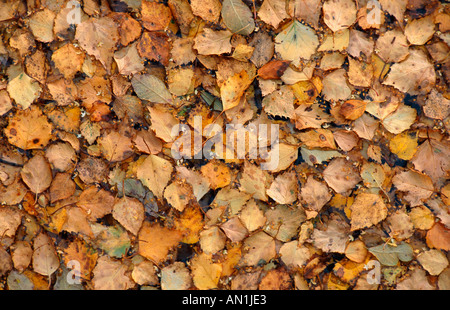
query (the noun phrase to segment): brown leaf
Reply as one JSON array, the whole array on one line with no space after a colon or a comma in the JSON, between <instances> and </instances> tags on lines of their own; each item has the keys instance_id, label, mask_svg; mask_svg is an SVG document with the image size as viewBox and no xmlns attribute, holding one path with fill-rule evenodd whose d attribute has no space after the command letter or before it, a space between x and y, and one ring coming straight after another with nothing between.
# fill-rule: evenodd
<instances>
[{"instance_id":1,"label":"brown leaf","mask_svg":"<svg viewBox=\"0 0 450 310\"><path fill-rule=\"evenodd\" d=\"M65 199L70 197L74 194L76 190L76 186L75 182L71 179L71 175L68 173L58 173L54 178L51 184L50 189L50 200L52 203L59 200Z\"/></svg>"},{"instance_id":2,"label":"brown leaf","mask_svg":"<svg viewBox=\"0 0 450 310\"><path fill-rule=\"evenodd\" d=\"M410 203L412 207L422 205L424 201L432 195L434 191L433 183L429 177L425 175L412 171L399 172L401 173L396 174L392 180L393 185L399 190L407 193L403 198Z\"/></svg>"},{"instance_id":3,"label":"brown leaf","mask_svg":"<svg viewBox=\"0 0 450 310\"><path fill-rule=\"evenodd\" d=\"M138 199L134 198L123 197L117 201L114 205L112 212L113 217L125 228L129 231L135 235L137 235L139 231L144 220L145 211L142 203Z\"/></svg>"},{"instance_id":4,"label":"brown leaf","mask_svg":"<svg viewBox=\"0 0 450 310\"><path fill-rule=\"evenodd\" d=\"M429 176L435 182L440 178L445 176L450 167L449 153L450 149L449 144L445 141L439 141L431 139L427 139L426 141L421 144L418 148L416 153L413 158L411 162L413 163L416 170L423 172Z\"/></svg>"},{"instance_id":5,"label":"brown leaf","mask_svg":"<svg viewBox=\"0 0 450 310\"><path fill-rule=\"evenodd\" d=\"M32 261L33 270L38 273L45 276L49 276L55 272L59 267L60 263L54 246L53 241L46 233L41 233L34 238L33 246L34 252L33 250Z\"/></svg>"},{"instance_id":6,"label":"brown leaf","mask_svg":"<svg viewBox=\"0 0 450 310\"><path fill-rule=\"evenodd\" d=\"M419 50L411 50L410 55L405 61L392 65L391 70L383 84L392 86L403 92L407 92L413 95L424 94L429 93L436 82L436 76L434 66L429 61L425 53Z\"/></svg>"},{"instance_id":7,"label":"brown leaf","mask_svg":"<svg viewBox=\"0 0 450 310\"><path fill-rule=\"evenodd\" d=\"M349 28L356 20L356 7L355 3L351 0L332 0L326 1L323 5L323 11L324 21L327 26L334 32L344 29Z\"/></svg>"},{"instance_id":8,"label":"brown leaf","mask_svg":"<svg viewBox=\"0 0 450 310\"><path fill-rule=\"evenodd\" d=\"M13 237L15 234L17 229L21 223L22 216L20 212L15 208L11 207L2 207L4 206L0 207L0 232L5 236Z\"/></svg>"},{"instance_id":9,"label":"brown leaf","mask_svg":"<svg viewBox=\"0 0 450 310\"><path fill-rule=\"evenodd\" d=\"M98 259L97 264L93 270L93 279L92 277L93 288L96 290L124 290L132 288L136 285L131 279L126 265L119 261L114 260L107 255L103 255Z\"/></svg>"},{"instance_id":10,"label":"brown leaf","mask_svg":"<svg viewBox=\"0 0 450 310\"><path fill-rule=\"evenodd\" d=\"M292 204L297 200L298 188L295 171L288 172L284 172L283 174L278 175L267 190L267 195L275 201L280 204Z\"/></svg>"},{"instance_id":11,"label":"brown leaf","mask_svg":"<svg viewBox=\"0 0 450 310\"><path fill-rule=\"evenodd\" d=\"M218 22L220 17L222 7L222 3L218 0L191 0L190 3L192 10L193 14L200 17L204 20L214 23Z\"/></svg>"},{"instance_id":12,"label":"brown leaf","mask_svg":"<svg viewBox=\"0 0 450 310\"><path fill-rule=\"evenodd\" d=\"M86 211L88 215L88 219L94 222L98 219L112 212L114 204L114 199L113 195L109 192L103 189L99 189L95 186L89 186L81 193L78 201L77 206Z\"/></svg>"},{"instance_id":13,"label":"brown leaf","mask_svg":"<svg viewBox=\"0 0 450 310\"><path fill-rule=\"evenodd\" d=\"M322 182L316 181L313 176L309 176L305 185L301 189L299 196L302 202L306 204L305 207L312 210L319 212L325 204L330 200L332 196L327 186Z\"/></svg>"},{"instance_id":14,"label":"brown leaf","mask_svg":"<svg viewBox=\"0 0 450 310\"><path fill-rule=\"evenodd\" d=\"M259 16L261 20L277 29L282 21L289 17L286 11L286 4L284 0L264 0L264 1L260 8L258 12L258 16Z\"/></svg>"},{"instance_id":15,"label":"brown leaf","mask_svg":"<svg viewBox=\"0 0 450 310\"><path fill-rule=\"evenodd\" d=\"M350 232L350 228L348 224L340 217L336 215L329 219L326 228L323 230L315 229L311 236L313 243L316 247L326 252L331 252L344 253L345 251L348 240L348 236Z\"/></svg>"},{"instance_id":16,"label":"brown leaf","mask_svg":"<svg viewBox=\"0 0 450 310\"><path fill-rule=\"evenodd\" d=\"M98 138L97 141L101 153L106 160L110 162L115 162L124 160L130 157L134 154L132 147L132 142L130 137L120 132L116 131L111 131Z\"/></svg>"},{"instance_id":17,"label":"brown leaf","mask_svg":"<svg viewBox=\"0 0 450 310\"><path fill-rule=\"evenodd\" d=\"M55 64L56 67L59 71L63 75L65 79L70 80L74 78L75 74L81 70L85 59L85 55L83 51L77 48L72 44L69 43L64 45L55 51L52 55L52 60Z\"/></svg>"},{"instance_id":18,"label":"brown leaf","mask_svg":"<svg viewBox=\"0 0 450 310\"><path fill-rule=\"evenodd\" d=\"M443 224L438 222L429 230L428 231L426 235L426 241L427 245L431 248L435 248L440 249L445 251L449 251L450 247L450 230L446 228Z\"/></svg>"},{"instance_id":19,"label":"brown leaf","mask_svg":"<svg viewBox=\"0 0 450 310\"><path fill-rule=\"evenodd\" d=\"M166 66L169 64L170 54L171 45L166 34L158 32L151 32L145 31L137 43L137 49L140 56L149 60L153 60L161 63Z\"/></svg>"},{"instance_id":20,"label":"brown leaf","mask_svg":"<svg viewBox=\"0 0 450 310\"><path fill-rule=\"evenodd\" d=\"M75 38L77 39L83 49L89 54L93 56L100 61L108 72L110 72L115 46L119 39L118 27L111 17L102 17L100 18L91 18L77 25Z\"/></svg>"},{"instance_id":21,"label":"brown leaf","mask_svg":"<svg viewBox=\"0 0 450 310\"><path fill-rule=\"evenodd\" d=\"M194 39L194 43L193 47L197 50L200 55L218 55L231 52L232 47L230 41L232 34L230 31L226 30L218 31L214 31L209 28L204 28L202 32L197 35Z\"/></svg>"},{"instance_id":22,"label":"brown leaf","mask_svg":"<svg viewBox=\"0 0 450 310\"><path fill-rule=\"evenodd\" d=\"M273 60L261 67L258 71L258 76L262 78L263 79L279 79L283 74L288 67L290 63L290 61Z\"/></svg>"},{"instance_id":23,"label":"brown leaf","mask_svg":"<svg viewBox=\"0 0 450 310\"><path fill-rule=\"evenodd\" d=\"M29 76L25 73L21 73L18 75L8 83L7 90L11 98L19 105L25 110L25 109L29 108L32 103L37 99L38 99L42 91L42 89L38 82Z\"/></svg>"}]
</instances>

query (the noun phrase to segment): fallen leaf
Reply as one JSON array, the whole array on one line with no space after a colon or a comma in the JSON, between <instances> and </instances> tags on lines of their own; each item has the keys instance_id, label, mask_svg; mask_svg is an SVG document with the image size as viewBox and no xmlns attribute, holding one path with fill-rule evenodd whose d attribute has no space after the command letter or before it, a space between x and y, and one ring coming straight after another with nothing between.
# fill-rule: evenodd
<instances>
[{"instance_id":1,"label":"fallen leaf","mask_svg":"<svg viewBox=\"0 0 450 310\"><path fill-rule=\"evenodd\" d=\"M431 177L434 182L441 178L445 176L446 172L450 168L450 163L448 153L450 149L448 145L445 141L439 141L431 139L426 139L418 148L416 152L411 161L414 165L415 169L426 174Z\"/></svg>"},{"instance_id":2,"label":"fallen leaf","mask_svg":"<svg viewBox=\"0 0 450 310\"><path fill-rule=\"evenodd\" d=\"M248 232L247 230L239 219L239 218L235 216L230 219L224 223L220 225L220 227L224 232L227 237L228 238L233 242L239 242L246 238L248 236Z\"/></svg>"},{"instance_id":3,"label":"fallen leaf","mask_svg":"<svg viewBox=\"0 0 450 310\"><path fill-rule=\"evenodd\" d=\"M171 11L169 7L162 3L153 2L147 1L143 1L141 6L142 8L141 12L142 16L143 25L147 30L152 31L159 31L164 30L169 27L169 25L172 19L172 15Z\"/></svg>"},{"instance_id":4,"label":"fallen leaf","mask_svg":"<svg viewBox=\"0 0 450 310\"><path fill-rule=\"evenodd\" d=\"M351 206L351 231L353 231L374 225L385 219L387 215L387 208L383 200L380 196L376 194L366 193L361 193L356 196L355 200Z\"/></svg>"},{"instance_id":5,"label":"fallen leaf","mask_svg":"<svg viewBox=\"0 0 450 310\"><path fill-rule=\"evenodd\" d=\"M404 60L410 53L406 37L400 30L392 30L386 32L378 38L375 48L377 54L383 61L387 63L392 62L400 62Z\"/></svg>"},{"instance_id":6,"label":"fallen leaf","mask_svg":"<svg viewBox=\"0 0 450 310\"><path fill-rule=\"evenodd\" d=\"M297 268L302 268L311 257L312 255L310 250L306 247L298 245L298 241L293 241L285 243L279 250L281 256L281 260L289 267Z\"/></svg>"},{"instance_id":7,"label":"fallen leaf","mask_svg":"<svg viewBox=\"0 0 450 310\"><path fill-rule=\"evenodd\" d=\"M135 235L137 235L139 231L144 220L145 211L143 204L139 200L135 198L123 197L117 201L114 205L112 212L113 217L125 228L129 231Z\"/></svg>"},{"instance_id":8,"label":"fallen leaf","mask_svg":"<svg viewBox=\"0 0 450 310\"><path fill-rule=\"evenodd\" d=\"M241 260L239 264L246 266L251 266L256 265L262 262L268 262L275 257L276 253L275 248L275 240L271 236L261 231L256 233L245 239L244 246L247 250L243 255Z\"/></svg>"},{"instance_id":9,"label":"fallen leaf","mask_svg":"<svg viewBox=\"0 0 450 310\"><path fill-rule=\"evenodd\" d=\"M134 283L130 277L126 265L119 261L114 260L106 255L103 255L98 259L97 264L93 270L93 277L92 281L95 290L124 290L132 288L136 285Z\"/></svg>"},{"instance_id":10,"label":"fallen leaf","mask_svg":"<svg viewBox=\"0 0 450 310\"><path fill-rule=\"evenodd\" d=\"M305 185L301 187L301 190L299 194L300 199L304 203L306 208L319 212L325 204L330 200L332 196L328 189L327 185L322 182L315 180L313 176L309 176Z\"/></svg>"},{"instance_id":11,"label":"fallen leaf","mask_svg":"<svg viewBox=\"0 0 450 310\"><path fill-rule=\"evenodd\" d=\"M357 263L363 263L367 257L368 251L363 241L359 240L355 240L355 241L350 242L347 246L345 250L345 256L351 260Z\"/></svg>"},{"instance_id":12,"label":"fallen leaf","mask_svg":"<svg viewBox=\"0 0 450 310\"><path fill-rule=\"evenodd\" d=\"M217 288L222 270L222 265L218 263L213 263L211 260L209 255L202 253L192 259L192 263L191 268L193 282L196 287L201 290L206 290L213 289Z\"/></svg>"},{"instance_id":13,"label":"fallen leaf","mask_svg":"<svg viewBox=\"0 0 450 310\"><path fill-rule=\"evenodd\" d=\"M399 172L401 173L396 174L392 180L393 185L395 185L398 190L408 193L403 198L410 203L412 207L422 205L424 201L430 197L434 193L434 188L432 180L428 176L412 171Z\"/></svg>"},{"instance_id":14,"label":"fallen leaf","mask_svg":"<svg viewBox=\"0 0 450 310\"><path fill-rule=\"evenodd\" d=\"M188 289L193 285L191 275L189 270L184 263L180 262L175 262L161 269L161 290L186 290Z\"/></svg>"},{"instance_id":15,"label":"fallen leaf","mask_svg":"<svg viewBox=\"0 0 450 310\"><path fill-rule=\"evenodd\" d=\"M151 128L155 133L156 136L166 142L173 142L176 137L172 133L174 128L179 125L179 121L174 117L170 110L160 105L156 105L152 107L148 107L149 112L151 121Z\"/></svg>"},{"instance_id":16,"label":"fallen leaf","mask_svg":"<svg viewBox=\"0 0 450 310\"><path fill-rule=\"evenodd\" d=\"M20 105L23 110L29 108L32 103L37 99L38 99L42 91L41 87L37 81L30 77L25 73L21 73L9 82L7 88L10 97L14 100L16 104Z\"/></svg>"},{"instance_id":17,"label":"fallen leaf","mask_svg":"<svg viewBox=\"0 0 450 310\"><path fill-rule=\"evenodd\" d=\"M350 232L349 226L341 217L337 216L333 216L328 222L327 227L323 230L318 229L314 230L311 236L311 240L316 247L326 252L331 252L344 253L345 251L348 240L348 236Z\"/></svg>"},{"instance_id":18,"label":"fallen leaf","mask_svg":"<svg viewBox=\"0 0 450 310\"><path fill-rule=\"evenodd\" d=\"M246 71L244 71L235 74L227 79L220 87L220 93L222 101L223 109L225 111L231 109L235 107L239 104L241 98L244 94L245 90L249 87L253 80L253 77L249 75Z\"/></svg>"},{"instance_id":19,"label":"fallen leaf","mask_svg":"<svg viewBox=\"0 0 450 310\"><path fill-rule=\"evenodd\" d=\"M155 76L148 74L134 75L131 81L133 88L137 95L140 99L147 100L156 103L169 103L172 101L172 97L165 85L160 79Z\"/></svg>"},{"instance_id":20,"label":"fallen leaf","mask_svg":"<svg viewBox=\"0 0 450 310\"><path fill-rule=\"evenodd\" d=\"M413 131L409 132L408 131L404 131L391 139L389 145L391 152L395 154L400 158L404 160L411 160L416 152L418 145L418 140L417 133Z\"/></svg>"},{"instance_id":21,"label":"fallen leaf","mask_svg":"<svg viewBox=\"0 0 450 310\"><path fill-rule=\"evenodd\" d=\"M344 69L338 69L326 75L323 80L323 90L322 92L327 100L334 101L345 100L349 98L351 94L351 90L347 83L347 80L345 76L346 72Z\"/></svg>"},{"instance_id":22,"label":"fallen leaf","mask_svg":"<svg viewBox=\"0 0 450 310\"><path fill-rule=\"evenodd\" d=\"M138 166L137 171L137 178L148 188L152 191L155 196L161 199L163 196L163 192L169 181L173 170L171 163L163 158L159 157L155 155L148 155L144 161Z\"/></svg>"},{"instance_id":23,"label":"fallen leaf","mask_svg":"<svg viewBox=\"0 0 450 310\"><path fill-rule=\"evenodd\" d=\"M82 67L85 59L85 55L83 51L76 47L72 44L69 43L64 45L58 49L53 53L51 58L59 72L63 75L65 79L69 80L73 79L78 72L82 70Z\"/></svg>"},{"instance_id":24,"label":"fallen leaf","mask_svg":"<svg viewBox=\"0 0 450 310\"><path fill-rule=\"evenodd\" d=\"M193 14L198 16L207 21L214 23L218 22L221 14L222 7L222 3L218 0L191 0L190 3L192 10Z\"/></svg>"},{"instance_id":25,"label":"fallen leaf","mask_svg":"<svg viewBox=\"0 0 450 310\"><path fill-rule=\"evenodd\" d=\"M21 176L23 181L31 190L33 192L37 194L41 193L50 187L53 178L51 169L50 165L44 156L40 155L37 155L32 158L26 163L21 171Z\"/></svg>"},{"instance_id":26,"label":"fallen leaf","mask_svg":"<svg viewBox=\"0 0 450 310\"><path fill-rule=\"evenodd\" d=\"M109 192L103 189L99 189L93 185L88 187L81 193L78 201L76 205L87 212L89 220L94 222L98 219L112 212L114 204L114 199L113 195Z\"/></svg>"},{"instance_id":27,"label":"fallen leaf","mask_svg":"<svg viewBox=\"0 0 450 310\"><path fill-rule=\"evenodd\" d=\"M300 60L303 59L309 60L316 51L319 44L319 41L316 34L313 29L300 23L299 21L295 20L286 27L286 28L275 37L275 51L280 55L283 60L292 62L296 66L300 65Z\"/></svg>"},{"instance_id":28,"label":"fallen leaf","mask_svg":"<svg viewBox=\"0 0 450 310\"><path fill-rule=\"evenodd\" d=\"M111 257L117 258L121 258L126 255L131 245L131 241L127 232L127 231L118 225L110 226L106 226L99 224L95 223L91 223L90 225L94 236L93 241L95 247L99 248Z\"/></svg>"},{"instance_id":29,"label":"fallen leaf","mask_svg":"<svg viewBox=\"0 0 450 310\"><path fill-rule=\"evenodd\" d=\"M281 204L290 204L294 203L297 199L298 189L298 185L296 179L296 175L294 171L286 172L282 174L278 175L267 190L267 195L278 203Z\"/></svg>"},{"instance_id":30,"label":"fallen leaf","mask_svg":"<svg viewBox=\"0 0 450 310\"><path fill-rule=\"evenodd\" d=\"M202 251L207 254L214 254L224 249L226 241L226 237L224 233L217 226L213 226L209 228L204 230L200 234L200 240L199 240Z\"/></svg>"},{"instance_id":31,"label":"fallen leaf","mask_svg":"<svg viewBox=\"0 0 450 310\"><path fill-rule=\"evenodd\" d=\"M435 32L435 24L432 16L427 16L422 18L416 19L409 21L405 28L405 35L409 42L413 45L423 45L427 43L433 36Z\"/></svg>"},{"instance_id":32,"label":"fallen leaf","mask_svg":"<svg viewBox=\"0 0 450 310\"><path fill-rule=\"evenodd\" d=\"M194 43L193 47L197 50L200 55L218 55L231 52L232 47L230 41L232 34L230 31L226 30L219 31L215 31L209 28L204 28L202 32L197 35L194 39Z\"/></svg>"},{"instance_id":33,"label":"fallen leaf","mask_svg":"<svg viewBox=\"0 0 450 310\"><path fill-rule=\"evenodd\" d=\"M443 224L438 222L433 225L430 220L435 218L431 215L429 215L430 219L427 221L433 226L428 231L426 235L426 242L429 247L447 251L450 249L450 245L449 238L450 230L446 228ZM424 227L418 227L421 229L427 229L430 225Z\"/></svg>"},{"instance_id":34,"label":"fallen leaf","mask_svg":"<svg viewBox=\"0 0 450 310\"><path fill-rule=\"evenodd\" d=\"M356 170L351 164L351 163L342 158L337 158L332 160L325 170L323 171L323 175L324 179L329 186L338 193L343 193L355 187L357 183L361 182L361 178L359 174Z\"/></svg>"},{"instance_id":35,"label":"fallen leaf","mask_svg":"<svg viewBox=\"0 0 450 310\"><path fill-rule=\"evenodd\" d=\"M21 213L15 208L11 207L3 207L3 205L0 209L0 231L4 236L11 237L15 235L17 229L21 223L22 217Z\"/></svg>"},{"instance_id":36,"label":"fallen leaf","mask_svg":"<svg viewBox=\"0 0 450 310\"><path fill-rule=\"evenodd\" d=\"M262 66L258 71L258 76L262 78L263 79L279 79L283 74L288 67L291 61L287 61L273 60Z\"/></svg>"},{"instance_id":37,"label":"fallen leaf","mask_svg":"<svg viewBox=\"0 0 450 310\"><path fill-rule=\"evenodd\" d=\"M59 259L56 253L55 248L53 244L53 240L45 233L41 233L34 238L33 246L34 252L33 250L32 261L33 270L38 273L45 276L49 276L53 274L59 267Z\"/></svg>"},{"instance_id":38,"label":"fallen leaf","mask_svg":"<svg viewBox=\"0 0 450 310\"><path fill-rule=\"evenodd\" d=\"M350 0L330 0L323 3L323 11L324 21L327 26L334 32L344 29L348 28L353 25L356 20L356 7L354 1Z\"/></svg>"},{"instance_id":39,"label":"fallen leaf","mask_svg":"<svg viewBox=\"0 0 450 310\"><path fill-rule=\"evenodd\" d=\"M395 64L391 66L391 70L387 76L383 84L392 86L403 92L413 94L411 95L425 94L429 93L436 82L436 77L434 67L428 60L427 56L421 50L411 50L410 55L407 59L400 63Z\"/></svg>"},{"instance_id":40,"label":"fallen leaf","mask_svg":"<svg viewBox=\"0 0 450 310\"><path fill-rule=\"evenodd\" d=\"M255 24L252 13L248 6L241 0L224 0L222 4L222 8L221 13L224 23L231 32L242 35L248 35L252 33L255 27Z\"/></svg>"},{"instance_id":41,"label":"fallen leaf","mask_svg":"<svg viewBox=\"0 0 450 310\"><path fill-rule=\"evenodd\" d=\"M434 276L439 275L449 264L447 257L440 250L433 249L426 251L421 253L416 257L419 262L428 273Z\"/></svg>"},{"instance_id":42,"label":"fallen leaf","mask_svg":"<svg viewBox=\"0 0 450 310\"><path fill-rule=\"evenodd\" d=\"M138 236L139 244L139 253L143 256L158 264L158 263L162 262L167 259L167 255L171 249L175 246L180 242L182 237L181 233L175 230L171 230L158 224L152 224L148 221L144 221L141 229Z\"/></svg>"},{"instance_id":43,"label":"fallen leaf","mask_svg":"<svg viewBox=\"0 0 450 310\"><path fill-rule=\"evenodd\" d=\"M304 21L313 25L317 30L319 21L322 11L322 2L319 0L294 0L292 1L288 1L287 6L288 11L290 16L298 18Z\"/></svg>"},{"instance_id":44,"label":"fallen leaf","mask_svg":"<svg viewBox=\"0 0 450 310\"><path fill-rule=\"evenodd\" d=\"M293 238L297 233L298 229L302 222L306 220L306 215L304 209L300 206L292 207L285 205L278 205L276 208L267 210L265 213L265 216L267 220L264 229L264 231L273 237L280 241L287 242Z\"/></svg>"},{"instance_id":45,"label":"fallen leaf","mask_svg":"<svg viewBox=\"0 0 450 310\"><path fill-rule=\"evenodd\" d=\"M286 4L284 0L264 0L264 1L260 8L258 12L258 16L259 16L261 20L277 29L280 23L284 20L288 18L289 16L286 11Z\"/></svg>"},{"instance_id":46,"label":"fallen leaf","mask_svg":"<svg viewBox=\"0 0 450 310\"><path fill-rule=\"evenodd\" d=\"M408 262L412 260L414 256L413 250L411 246L404 242L402 242L396 246L392 246L388 244L384 244L369 248L369 252L373 254L379 261L382 265L387 266L396 266L399 261Z\"/></svg>"},{"instance_id":47,"label":"fallen leaf","mask_svg":"<svg viewBox=\"0 0 450 310\"><path fill-rule=\"evenodd\" d=\"M100 61L107 71L111 72L111 67L114 49L116 44L119 40L118 28L112 18L106 16L101 18L91 18L77 25L75 38L83 49L89 54L93 56Z\"/></svg>"},{"instance_id":48,"label":"fallen leaf","mask_svg":"<svg viewBox=\"0 0 450 310\"><path fill-rule=\"evenodd\" d=\"M132 147L132 142L130 137L120 132L116 131L110 131L97 139L97 143L99 147L100 151L103 156L107 161L112 162L122 161L130 157L134 154Z\"/></svg>"}]
</instances>

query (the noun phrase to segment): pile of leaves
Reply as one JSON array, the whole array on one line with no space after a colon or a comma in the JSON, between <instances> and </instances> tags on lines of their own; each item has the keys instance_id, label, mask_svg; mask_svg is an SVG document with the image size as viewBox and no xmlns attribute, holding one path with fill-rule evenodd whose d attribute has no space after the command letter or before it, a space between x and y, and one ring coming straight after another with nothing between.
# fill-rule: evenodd
<instances>
[{"instance_id":1,"label":"pile of leaves","mask_svg":"<svg viewBox=\"0 0 450 310\"><path fill-rule=\"evenodd\" d=\"M0 124L2 136L0 152L0 288L11 289L450 289L450 198L449 85L450 73L450 6L437 0L173 0L163 1L131 0L30 0L6 0L0 2ZM193 130L195 116L201 116L204 124L279 125L279 163L273 170L262 170L263 158L228 159L220 154L214 159L174 159L171 148L178 138L171 135L173 126L184 125ZM198 154L199 148L183 149L184 155ZM211 137L199 132L203 144Z\"/></svg>"}]
</instances>

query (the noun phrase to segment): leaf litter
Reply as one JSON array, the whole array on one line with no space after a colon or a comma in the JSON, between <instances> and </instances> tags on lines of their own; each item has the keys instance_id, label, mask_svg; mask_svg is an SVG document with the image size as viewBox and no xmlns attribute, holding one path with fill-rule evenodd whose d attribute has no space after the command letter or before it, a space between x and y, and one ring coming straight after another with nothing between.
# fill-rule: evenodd
<instances>
[{"instance_id":1,"label":"leaf litter","mask_svg":"<svg viewBox=\"0 0 450 310\"><path fill-rule=\"evenodd\" d=\"M78 21L70 21L68 1L45 0L38 4L7 0L0 5L0 107L2 139L0 147L0 289L243 289L297 290L368 289L448 289L450 281L449 257L450 245L450 156L449 60L450 6L443 1L383 0L370 2L359 0L192 0L100 2L79 0ZM247 141L241 158L175 158L170 148L181 141L183 146L178 155L195 155L214 135L204 131L207 125L214 125L216 131L228 125L277 125L279 129L279 163L268 170L263 168L264 159L251 157L252 146ZM231 155L230 137L224 134L222 153ZM375 283L368 280L378 262L381 280ZM189 129L194 135L173 134L173 127ZM206 123L196 128L196 116ZM74 284L67 281L77 271Z\"/></svg>"}]
</instances>

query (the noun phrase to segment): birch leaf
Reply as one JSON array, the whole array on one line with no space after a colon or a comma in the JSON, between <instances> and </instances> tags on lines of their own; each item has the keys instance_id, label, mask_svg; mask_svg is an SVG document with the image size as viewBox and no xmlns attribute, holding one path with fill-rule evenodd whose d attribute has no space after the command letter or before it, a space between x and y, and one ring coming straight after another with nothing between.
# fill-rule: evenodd
<instances>
[{"instance_id":1,"label":"birch leaf","mask_svg":"<svg viewBox=\"0 0 450 310\"><path fill-rule=\"evenodd\" d=\"M252 33L255 27L255 23L253 17L253 15L250 9L243 1L239 0L224 0L222 4L222 8L221 12L224 23L231 32L242 35L248 35Z\"/></svg>"},{"instance_id":2,"label":"birch leaf","mask_svg":"<svg viewBox=\"0 0 450 310\"><path fill-rule=\"evenodd\" d=\"M275 51L280 54L282 59L291 61L295 66L299 66L301 59L309 60L316 51L319 44L319 41L315 32L313 29L300 23L298 20L294 20L281 32L275 37Z\"/></svg>"}]
</instances>

